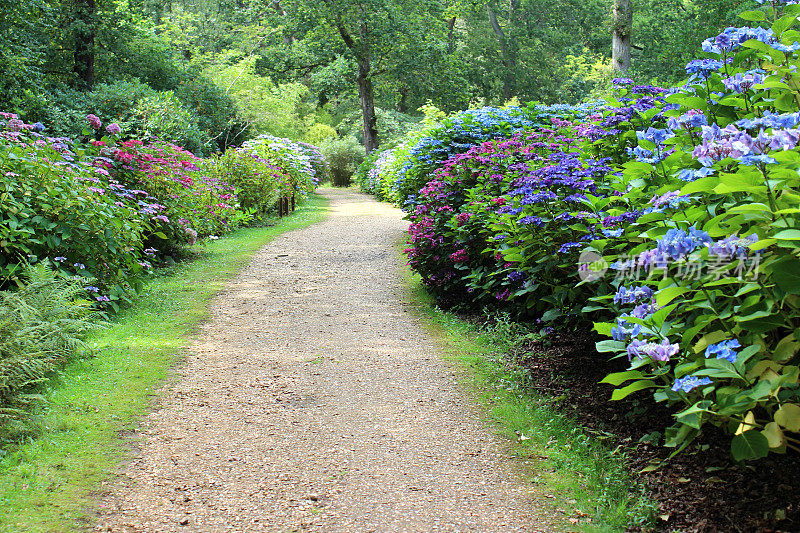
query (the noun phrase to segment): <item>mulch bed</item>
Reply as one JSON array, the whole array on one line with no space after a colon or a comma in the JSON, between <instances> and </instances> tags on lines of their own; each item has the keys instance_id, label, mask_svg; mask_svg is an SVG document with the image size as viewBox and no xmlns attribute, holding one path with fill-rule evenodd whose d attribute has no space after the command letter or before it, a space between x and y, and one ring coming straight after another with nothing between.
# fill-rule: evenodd
<instances>
[{"instance_id":1,"label":"mulch bed","mask_svg":"<svg viewBox=\"0 0 800 533\"><path fill-rule=\"evenodd\" d=\"M771 454L767 459L737 465L730 457L730 438L710 427L690 447L656 471L640 473L651 462L667 458L673 449L640 441L642 437L656 431L661 432L672 423L671 413L662 405L656 404L646 390L623 401L610 401L611 386L598 383L607 373L626 369L627 359L609 361L607 355L595 352L593 335L555 333L544 343L533 343L518 347L516 358L530 371L533 386L558 398L558 404L563 410L574 413L580 424L592 431L606 432L613 435L606 441L613 448L619 446L626 450L632 475L642 481L659 506L658 531L707 532L781 532L800 531L800 457L791 453L784 455Z\"/></svg>"}]
</instances>

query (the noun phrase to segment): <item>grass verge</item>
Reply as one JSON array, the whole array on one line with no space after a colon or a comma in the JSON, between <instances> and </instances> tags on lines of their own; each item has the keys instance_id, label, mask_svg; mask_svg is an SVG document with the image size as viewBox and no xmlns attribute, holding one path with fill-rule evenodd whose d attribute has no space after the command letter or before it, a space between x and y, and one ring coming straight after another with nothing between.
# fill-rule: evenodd
<instances>
[{"instance_id":1,"label":"grass verge","mask_svg":"<svg viewBox=\"0 0 800 533\"><path fill-rule=\"evenodd\" d=\"M132 308L122 313L111 327L94 333L89 342L97 347L97 356L71 364L59 376L60 383L48 393L49 409L44 418L45 429L41 437L6 451L0 462L0 531L30 533L84 531L93 525L94 495L113 474L126 452L125 431L135 428L141 418L150 408L154 392L169 377L170 369L181 360L189 342L189 336L206 317L210 301L259 249L279 234L313 224L325 216L326 200L313 194L295 213L276 222L274 226L241 230L204 246L199 260L171 267L148 284Z\"/></svg>"},{"instance_id":2,"label":"grass verge","mask_svg":"<svg viewBox=\"0 0 800 533\"><path fill-rule=\"evenodd\" d=\"M512 323L499 319L492 328L482 328L437 308L418 277L406 269L406 282L415 310L444 348L445 355L465 370L465 379L478 398L488 418L524 466L527 480L540 486L538 491L557 515L563 515L563 528L570 531L621 531L630 525L648 526L652 521L656 506L645 497L644 489L633 481L624 465L625 457L618 451L608 449L596 438L589 435L572 419L553 407L554 399L536 392L529 385L525 370L511 360L507 355L519 338Z\"/></svg>"}]
</instances>

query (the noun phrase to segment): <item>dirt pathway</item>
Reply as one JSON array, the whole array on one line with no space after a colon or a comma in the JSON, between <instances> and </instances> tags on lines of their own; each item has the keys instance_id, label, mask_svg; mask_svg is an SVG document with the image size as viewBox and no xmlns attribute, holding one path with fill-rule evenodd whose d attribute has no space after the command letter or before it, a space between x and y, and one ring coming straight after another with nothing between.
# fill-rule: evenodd
<instances>
[{"instance_id":1,"label":"dirt pathway","mask_svg":"<svg viewBox=\"0 0 800 533\"><path fill-rule=\"evenodd\" d=\"M408 304L398 277L399 262L394 244L406 226L400 212L349 190L324 190L331 201L332 214L320 224L279 237L258 253L254 260L213 303L212 318L197 337L178 384L164 391L157 410L147 416L134 456L118 481L104 493L98 531L313 531L336 532L387 531L550 531L538 518L528 491L512 474L506 458L464 393L454 384L455 373L439 359L435 346L406 309Z\"/></svg>"}]
</instances>

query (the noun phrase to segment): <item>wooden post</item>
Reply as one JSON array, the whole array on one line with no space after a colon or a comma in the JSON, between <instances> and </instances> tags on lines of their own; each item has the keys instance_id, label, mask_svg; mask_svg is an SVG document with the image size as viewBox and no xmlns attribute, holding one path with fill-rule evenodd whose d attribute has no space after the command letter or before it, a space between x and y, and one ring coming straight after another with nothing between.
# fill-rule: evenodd
<instances>
[{"instance_id":1,"label":"wooden post","mask_svg":"<svg viewBox=\"0 0 800 533\"><path fill-rule=\"evenodd\" d=\"M296 203L295 194L293 191L291 198L291 209L293 212L296 208Z\"/></svg>"}]
</instances>

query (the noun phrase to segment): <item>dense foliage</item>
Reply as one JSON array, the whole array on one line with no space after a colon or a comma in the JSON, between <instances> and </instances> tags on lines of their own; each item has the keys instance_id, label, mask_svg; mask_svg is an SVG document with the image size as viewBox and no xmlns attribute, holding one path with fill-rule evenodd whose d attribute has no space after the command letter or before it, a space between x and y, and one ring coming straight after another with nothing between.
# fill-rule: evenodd
<instances>
[{"instance_id":1,"label":"dense foliage","mask_svg":"<svg viewBox=\"0 0 800 533\"><path fill-rule=\"evenodd\" d=\"M300 198L315 187L320 173L326 168L320 152L314 147L276 138L256 140L239 149L229 149L225 156L203 160L179 146L163 142L119 141L121 127L113 122L104 128L98 116L88 115L88 125L79 140L47 136L44 124L26 124L14 114L2 113L0 140L0 223L0 273L5 287L19 280L20 267L28 263L48 262L61 273L94 278L94 299L114 309L128 301L155 260L161 260L182 244L192 243L199 237L223 234L254 218L261 218L275 207L278 197L295 194ZM243 160L252 163L243 170L236 167Z\"/></svg>"},{"instance_id":2,"label":"dense foliage","mask_svg":"<svg viewBox=\"0 0 800 533\"><path fill-rule=\"evenodd\" d=\"M81 278L69 279L57 276L47 263L41 263L33 267L26 267L25 277L28 281L15 292L0 291L0 444L32 431L31 414L44 398L39 393L39 387L51 373L59 369L67 362L77 357L88 354L90 350L83 342L86 333L97 326L96 313L91 302L84 297L86 280Z\"/></svg>"},{"instance_id":3,"label":"dense foliage","mask_svg":"<svg viewBox=\"0 0 800 533\"><path fill-rule=\"evenodd\" d=\"M12 113L0 113L0 286L8 290L0 292L0 442L20 436L31 430L31 414L41 399L39 386L73 357L87 351L81 341L101 311L113 313L129 302L155 264L169 259L182 245L194 243L198 238L218 236L274 211L279 198L292 195L301 200L323 179L328 166L318 148L274 137L260 138L221 156L203 159L176 145L162 141L120 140L122 127L114 122L104 127L99 117L91 114L84 118L88 124L77 139L47 136L44 124L27 124Z\"/></svg>"},{"instance_id":4,"label":"dense foliage","mask_svg":"<svg viewBox=\"0 0 800 533\"><path fill-rule=\"evenodd\" d=\"M508 309L523 319L559 325L595 322L595 330L612 338L598 343L598 351L629 359L630 369L605 379L615 387L614 400L646 389L675 410L675 424L665 432L665 444L682 450L710 423L732 433L732 455L739 461L800 448L798 285L800 228L797 221L800 106L797 97L800 34L796 29L800 7L779 5L741 14L761 26L728 29L702 43L705 57L686 64L687 81L669 90L618 78L616 96L598 106L569 111L538 124L529 107L519 120L484 121L483 137L464 138L458 115L407 140L406 145L375 158L376 167L361 173L365 189L392 199L406 209L411 222L408 261L442 303L466 307L493 306Z\"/></svg>"}]
</instances>

